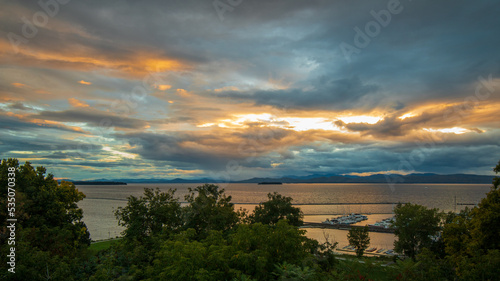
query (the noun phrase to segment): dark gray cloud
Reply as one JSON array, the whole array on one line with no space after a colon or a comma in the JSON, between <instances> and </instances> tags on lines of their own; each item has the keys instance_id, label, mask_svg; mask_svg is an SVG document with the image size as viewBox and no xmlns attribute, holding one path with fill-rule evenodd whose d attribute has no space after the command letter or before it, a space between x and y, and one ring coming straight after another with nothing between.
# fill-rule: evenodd
<instances>
[{"instance_id":1,"label":"dark gray cloud","mask_svg":"<svg viewBox=\"0 0 500 281\"><path fill-rule=\"evenodd\" d=\"M92 126L102 127L106 129L110 127L129 129L140 129L145 127L148 123L147 121L103 112L91 109L69 109L71 110L59 111L43 111L29 117L64 122L82 122ZM132 109L126 107L127 112L126 113Z\"/></svg>"},{"instance_id":2,"label":"dark gray cloud","mask_svg":"<svg viewBox=\"0 0 500 281\"><path fill-rule=\"evenodd\" d=\"M75 133L83 133L83 131L76 130L73 128L66 126L62 124L53 124L30 122L24 121L18 118L4 115L0 115L0 128L5 130L18 131L24 131L29 130L27 131L35 130L50 129L63 131Z\"/></svg>"},{"instance_id":3,"label":"dark gray cloud","mask_svg":"<svg viewBox=\"0 0 500 281\"><path fill-rule=\"evenodd\" d=\"M37 160L33 162L39 165L50 166L70 166L85 167L106 168L129 167L127 166L142 167L147 167L150 165L147 165L130 161L105 162L99 161L72 161L72 162L53 160Z\"/></svg>"},{"instance_id":4,"label":"dark gray cloud","mask_svg":"<svg viewBox=\"0 0 500 281\"><path fill-rule=\"evenodd\" d=\"M52 135L40 133L32 132L25 134L19 134L13 135L6 132L0 132L0 154L7 158L11 151L25 151L29 152L46 151L55 151L55 152L68 150L73 151L78 151L78 153L86 153L99 151L102 149L102 145L98 144L56 138Z\"/></svg>"},{"instance_id":5,"label":"dark gray cloud","mask_svg":"<svg viewBox=\"0 0 500 281\"><path fill-rule=\"evenodd\" d=\"M61 159L84 158L90 158L90 155L86 153L70 152L54 151L56 152L54 152L50 154L41 156L42 158L55 159Z\"/></svg>"},{"instance_id":6,"label":"dark gray cloud","mask_svg":"<svg viewBox=\"0 0 500 281\"><path fill-rule=\"evenodd\" d=\"M225 155L219 151L213 150L198 149L190 147L183 147L181 143L189 139L196 143L196 140L189 138L185 135L164 135L148 133L138 133L134 134L129 134L125 136L117 136L117 138L128 140L129 144L135 147L128 152L140 154L144 159L160 161L166 162L173 166L186 169L192 169L201 168L218 170L223 169L230 159Z\"/></svg>"},{"instance_id":7,"label":"dark gray cloud","mask_svg":"<svg viewBox=\"0 0 500 281\"><path fill-rule=\"evenodd\" d=\"M11 109L20 110L28 110L32 108L30 108L25 106L23 103L19 102L16 102L9 105L10 110Z\"/></svg>"},{"instance_id":8,"label":"dark gray cloud","mask_svg":"<svg viewBox=\"0 0 500 281\"><path fill-rule=\"evenodd\" d=\"M317 82L310 85L310 89L298 89L265 91L256 91L253 93L248 93L228 92L219 94L220 97L240 100L243 102L253 102L257 105L270 105L274 107L281 108L308 109L329 109L334 110L350 108L360 106L374 108L376 104L368 102L372 99L366 96L376 94L378 86L372 85L365 85L358 78L342 79L334 79L327 77L321 77Z\"/></svg>"},{"instance_id":9,"label":"dark gray cloud","mask_svg":"<svg viewBox=\"0 0 500 281\"><path fill-rule=\"evenodd\" d=\"M324 151L319 151L310 146L295 148L299 151L292 160L285 160L283 165L279 166L280 174L292 174L300 173L300 175L317 174L342 174L356 172L360 173L369 172L399 171L408 173L415 172L424 172L448 174L453 173L467 173L490 174L493 167L500 155L496 152L499 148L499 144L470 145L448 143L444 142L431 146L420 146L415 143L403 147L385 146L373 146L342 144L335 145L336 150Z\"/></svg>"},{"instance_id":10,"label":"dark gray cloud","mask_svg":"<svg viewBox=\"0 0 500 281\"><path fill-rule=\"evenodd\" d=\"M271 162L259 158L271 152L295 143L301 143L300 137L295 136L289 131L281 129L256 128L247 132L241 132L229 133L225 132L203 133L190 132L162 134L148 133L134 133L115 135L116 139L127 141L132 148L128 152L138 154L145 159L165 162L175 167L189 169L224 170L230 161L238 161L241 166L252 167L270 167Z\"/></svg>"},{"instance_id":11,"label":"dark gray cloud","mask_svg":"<svg viewBox=\"0 0 500 281\"><path fill-rule=\"evenodd\" d=\"M421 131L422 128L431 129L451 128L458 127L463 127L468 130L478 133L482 133L483 129L474 126L485 126L482 128L493 128L488 124L496 118L493 116L481 117L480 121L476 116L469 118L475 108L473 104L465 103L456 105L452 105L435 109L430 109L418 115L401 119L401 112L396 112L385 117L378 122L373 124L363 123L352 123L346 124L340 120L334 121L335 125L353 132L358 132L363 136L371 135L381 139L387 139L391 137L407 136L417 131Z\"/></svg>"},{"instance_id":12,"label":"dark gray cloud","mask_svg":"<svg viewBox=\"0 0 500 281\"><path fill-rule=\"evenodd\" d=\"M105 57L118 61L125 61L138 50L161 51L167 57L175 57L199 67L202 72L209 71L215 74L227 71L223 65L232 62L229 66L240 78L262 82L274 76L292 83L291 91L251 91L235 97L253 100L257 104L267 104L282 108L284 103L301 108L316 107L321 100L335 108L350 109L354 107L379 106L383 107L392 102L401 106L424 101L454 99L470 94L471 86L480 75L500 77L499 46L500 39L491 32L500 22L496 14L499 10L496 1L484 1L477 3L450 1L400 2L403 9L400 14L392 15L391 20L350 62L346 61L339 47L342 42L354 45L355 26L364 29L366 24L374 19L370 12L386 9L388 1L380 0L361 5L330 1L245 1L226 14L221 22L212 4L207 2L187 1L104 2L100 1L72 2L62 7L56 19L82 31L81 33L63 32L58 29L40 28L40 34L30 42L30 48L50 50L62 45L72 50L91 50L95 58ZM20 14L16 13L3 23L5 30L20 28ZM41 9L34 3L23 3L24 13ZM309 87L317 91L303 91ZM221 81L228 82L226 77L221 77Z\"/></svg>"}]
</instances>

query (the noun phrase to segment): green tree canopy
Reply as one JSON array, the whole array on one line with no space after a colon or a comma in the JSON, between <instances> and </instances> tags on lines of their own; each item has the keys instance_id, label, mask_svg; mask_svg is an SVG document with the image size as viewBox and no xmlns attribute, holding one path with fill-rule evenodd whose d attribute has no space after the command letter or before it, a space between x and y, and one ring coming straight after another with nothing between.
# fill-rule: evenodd
<instances>
[{"instance_id":1,"label":"green tree canopy","mask_svg":"<svg viewBox=\"0 0 500 281\"><path fill-rule=\"evenodd\" d=\"M443 238L445 245L445 251L451 261L456 269L458 275L467 280L473 280L473 276L481 276L482 280L494 279L498 277L498 272L500 269L500 243L498 238L500 237L500 189L498 188L499 178L495 177L491 189L476 207L472 209L466 209L457 214L450 216L443 230ZM500 172L500 161L493 170L497 173Z\"/></svg>"},{"instance_id":2,"label":"green tree canopy","mask_svg":"<svg viewBox=\"0 0 500 281\"><path fill-rule=\"evenodd\" d=\"M232 228L240 221L242 214L234 210L234 205L231 201L231 196L226 196L223 189L219 189L218 185L206 184L189 190L190 193L184 197L189 204L183 208L183 225L184 229L193 228L198 234L206 233L211 230L217 230L226 231Z\"/></svg>"},{"instance_id":3,"label":"green tree canopy","mask_svg":"<svg viewBox=\"0 0 500 281\"><path fill-rule=\"evenodd\" d=\"M283 276L283 266L277 265L289 265L299 269L309 258L312 266L313 257L310 248L310 240L304 235L306 231L298 229L284 221L280 221L276 226L272 227L258 223L254 224L239 224L233 233L226 237L221 231L209 231L206 238L198 239L195 229L188 229L176 235L170 240L164 241L152 264L147 270L147 274L154 280L233 280L250 276L262 280L273 280L275 276ZM304 270L307 275L313 275L314 271L305 264Z\"/></svg>"},{"instance_id":4,"label":"green tree canopy","mask_svg":"<svg viewBox=\"0 0 500 281\"><path fill-rule=\"evenodd\" d=\"M500 250L500 189L498 189L498 177L495 177L492 188L481 201L476 208L473 209L471 213L472 219L470 220L470 224L471 244L470 242L471 251L481 251L485 253L487 249L495 249ZM500 172L500 161L493 170L497 173Z\"/></svg>"},{"instance_id":5,"label":"green tree canopy","mask_svg":"<svg viewBox=\"0 0 500 281\"><path fill-rule=\"evenodd\" d=\"M15 178L15 186L11 186L15 191L15 200L16 236L15 245L8 245L7 241L7 215L7 208L0 208L0 240L1 254L4 258L11 246L16 246L17 263L15 275L9 275L10 280L44 280L48 278L55 280L73 280L73 271L76 267L76 259L83 255L90 242L90 235L83 221L83 212L76 204L85 197L71 182L64 181L59 184L49 172L48 176L44 167L33 167L28 161L23 165L19 165L19 161L13 158L1 161L0 168L0 206L7 206L7 194L14 191L8 189L9 178ZM2 263L2 276L4 271L5 263Z\"/></svg>"},{"instance_id":6,"label":"green tree canopy","mask_svg":"<svg viewBox=\"0 0 500 281\"><path fill-rule=\"evenodd\" d=\"M359 257L363 256L364 251L368 247L370 243L370 239L369 235L368 226L364 226L366 227L352 227L349 231L347 235L348 240L350 245L354 246L356 250L356 255Z\"/></svg>"},{"instance_id":7,"label":"green tree canopy","mask_svg":"<svg viewBox=\"0 0 500 281\"><path fill-rule=\"evenodd\" d=\"M171 233L177 230L181 225L181 206L177 198L174 197L175 190L170 189L166 192L161 192L158 188L154 190L150 188L144 188L144 195L138 198L134 196L129 196L126 207L120 207L114 212L120 225L126 227L123 235L127 238L134 238L140 240L153 235L157 235L163 232Z\"/></svg>"},{"instance_id":8,"label":"green tree canopy","mask_svg":"<svg viewBox=\"0 0 500 281\"><path fill-rule=\"evenodd\" d=\"M299 207L293 207L292 202L292 198L284 196L276 192L268 194L268 201L260 203L249 217L250 222L255 223L259 223L271 225L274 225L278 223L278 221L285 219L292 225L297 226L303 226L303 214Z\"/></svg>"},{"instance_id":9,"label":"green tree canopy","mask_svg":"<svg viewBox=\"0 0 500 281\"><path fill-rule=\"evenodd\" d=\"M43 167L33 168L29 161L20 166L17 159L4 159L0 166L0 185L1 205L6 207L6 202L8 190L7 180L10 166L15 168L16 209L15 213L18 225L23 231L24 236L31 246L54 253L62 255L67 254L75 249L85 247L90 243L89 234L85 225L82 221L83 212L76 203L86 196L77 190L73 183L65 181L58 183L51 174L45 175L47 170ZM6 208L0 208L0 218L2 225L2 231L5 231L7 215Z\"/></svg>"},{"instance_id":10,"label":"green tree canopy","mask_svg":"<svg viewBox=\"0 0 500 281\"><path fill-rule=\"evenodd\" d=\"M430 209L422 205L407 203L409 204L403 204L399 203L394 210L395 216L393 223L393 225L397 239L394 243L395 251L403 254L414 259L417 254L424 248L430 248L439 235L441 228L441 222L443 214L438 211L438 209Z\"/></svg>"}]
</instances>

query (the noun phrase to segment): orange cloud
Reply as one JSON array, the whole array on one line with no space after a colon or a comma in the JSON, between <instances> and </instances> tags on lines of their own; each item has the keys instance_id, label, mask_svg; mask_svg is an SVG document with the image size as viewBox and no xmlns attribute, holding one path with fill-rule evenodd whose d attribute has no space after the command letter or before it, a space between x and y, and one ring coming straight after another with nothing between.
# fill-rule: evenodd
<instances>
[{"instance_id":1,"label":"orange cloud","mask_svg":"<svg viewBox=\"0 0 500 281\"><path fill-rule=\"evenodd\" d=\"M11 117L15 117L19 119L22 119L26 117L28 115L24 114L25 115L21 114L16 114L12 112L6 112L6 115Z\"/></svg>"},{"instance_id":2,"label":"orange cloud","mask_svg":"<svg viewBox=\"0 0 500 281\"><path fill-rule=\"evenodd\" d=\"M82 80L80 80L82 81L78 81L78 83L86 85L90 85L93 83L89 82L86 81Z\"/></svg>"},{"instance_id":3,"label":"orange cloud","mask_svg":"<svg viewBox=\"0 0 500 281\"><path fill-rule=\"evenodd\" d=\"M26 87L28 86L22 83L20 83L14 82L16 83L12 83L12 85L18 88Z\"/></svg>"},{"instance_id":4,"label":"orange cloud","mask_svg":"<svg viewBox=\"0 0 500 281\"><path fill-rule=\"evenodd\" d=\"M61 122L36 118L31 118L26 114L16 114L12 112L6 112L5 115L7 116L16 118L23 122L33 123L41 127L50 127L64 129L76 132L81 132L79 133L85 132L82 128L75 126L69 126L65 125Z\"/></svg>"},{"instance_id":5,"label":"orange cloud","mask_svg":"<svg viewBox=\"0 0 500 281\"><path fill-rule=\"evenodd\" d=\"M22 48L20 48L15 56L0 56L0 63L7 63L17 65L31 66L35 64L50 68L68 69L84 71L99 70L110 70L110 74L121 77L143 77L153 72L176 71L186 70L191 68L188 64L178 59L171 57L166 57L161 51L137 49L133 50L123 50L130 54L126 56L118 57L101 50L87 46L83 46L79 43L67 42L67 51L58 52L48 49L36 49L32 51ZM0 37L0 47L5 45L9 46L8 42L1 42L6 40ZM10 54L7 52L0 49L0 54ZM76 49L81 50L76 55L72 50Z\"/></svg>"},{"instance_id":6,"label":"orange cloud","mask_svg":"<svg viewBox=\"0 0 500 281\"><path fill-rule=\"evenodd\" d=\"M160 91L164 91L169 89L173 86L169 85L166 85L167 84L163 85L157 85L157 89L162 90Z\"/></svg>"},{"instance_id":7,"label":"orange cloud","mask_svg":"<svg viewBox=\"0 0 500 281\"><path fill-rule=\"evenodd\" d=\"M78 100L74 98L69 98L71 99L68 99L69 104L74 107L89 107L89 105L82 101Z\"/></svg>"},{"instance_id":8,"label":"orange cloud","mask_svg":"<svg viewBox=\"0 0 500 281\"><path fill-rule=\"evenodd\" d=\"M176 91L179 96L184 97L189 97L190 95L190 93L184 89L177 89Z\"/></svg>"},{"instance_id":9,"label":"orange cloud","mask_svg":"<svg viewBox=\"0 0 500 281\"><path fill-rule=\"evenodd\" d=\"M233 86L226 86L222 88L214 89L214 92L218 92L216 93L227 91L239 91L241 90L237 87Z\"/></svg>"}]
</instances>

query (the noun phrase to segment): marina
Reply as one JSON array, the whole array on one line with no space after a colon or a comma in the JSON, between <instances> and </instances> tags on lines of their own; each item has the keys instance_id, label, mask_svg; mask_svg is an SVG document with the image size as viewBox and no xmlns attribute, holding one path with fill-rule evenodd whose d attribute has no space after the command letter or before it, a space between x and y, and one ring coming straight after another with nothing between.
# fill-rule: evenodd
<instances>
[{"instance_id":1,"label":"marina","mask_svg":"<svg viewBox=\"0 0 500 281\"><path fill-rule=\"evenodd\" d=\"M393 256L397 254L391 249L387 249L383 248L377 249L377 247L373 247L366 249L364 252L365 255L382 256ZM343 247L335 249L337 252L341 252L353 254L355 253L355 247L351 245L347 245Z\"/></svg>"},{"instance_id":2,"label":"marina","mask_svg":"<svg viewBox=\"0 0 500 281\"><path fill-rule=\"evenodd\" d=\"M329 224L310 222L304 222L303 226L301 227L306 228L318 228L329 229L350 230L351 228L355 228L364 227L364 226L347 225L337 224ZM368 225L368 231L373 232L390 233L394 233L394 229L377 226L372 226Z\"/></svg>"}]
</instances>

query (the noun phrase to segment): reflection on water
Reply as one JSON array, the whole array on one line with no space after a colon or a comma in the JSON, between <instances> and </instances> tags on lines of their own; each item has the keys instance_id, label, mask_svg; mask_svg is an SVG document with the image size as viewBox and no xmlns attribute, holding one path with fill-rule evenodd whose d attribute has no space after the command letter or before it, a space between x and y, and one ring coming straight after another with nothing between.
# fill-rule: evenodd
<instances>
[{"instance_id":1,"label":"reflection on water","mask_svg":"<svg viewBox=\"0 0 500 281\"><path fill-rule=\"evenodd\" d=\"M227 195L232 196L232 202L236 203L236 209L242 208L253 211L255 204L267 200L267 193L277 191L283 195L292 197L295 204L330 204L328 205L298 205L305 214L305 221L312 222L320 222L337 214L357 213L370 214L367 220L357 224L371 224L391 215L394 204L364 204L373 203L411 202L447 211L455 210L454 201L455 195L458 203L476 203L485 197L485 193L489 191L490 185L484 184L402 184L396 185L393 192L386 184L296 184L272 185L242 184L229 184L225 187ZM157 187L164 191L173 188L177 189L176 195L183 201L189 187L196 187L198 184L130 184L126 186L76 186L88 197L77 204L84 210L84 221L90 230L92 239L97 240L118 236L123 229L119 227L113 213L118 207L126 205L127 196L142 196L144 187L153 188ZM392 248L394 234L378 233L371 233L372 241L374 247ZM326 232L343 246L347 244L346 230L327 229ZM308 236L319 240L323 239L323 229L307 229ZM347 205L329 205L339 203L351 203ZM457 211L466 206L456 206Z\"/></svg>"},{"instance_id":2,"label":"reflection on water","mask_svg":"<svg viewBox=\"0 0 500 281\"><path fill-rule=\"evenodd\" d=\"M322 243L326 242L326 238L330 243L338 242L337 248L341 248L349 244L347 238L348 230L331 229L305 228L308 237L315 239ZM378 250L382 248L387 249L393 249L393 245L395 238L394 234L390 233L386 233L370 232L370 247L377 247Z\"/></svg>"}]
</instances>

